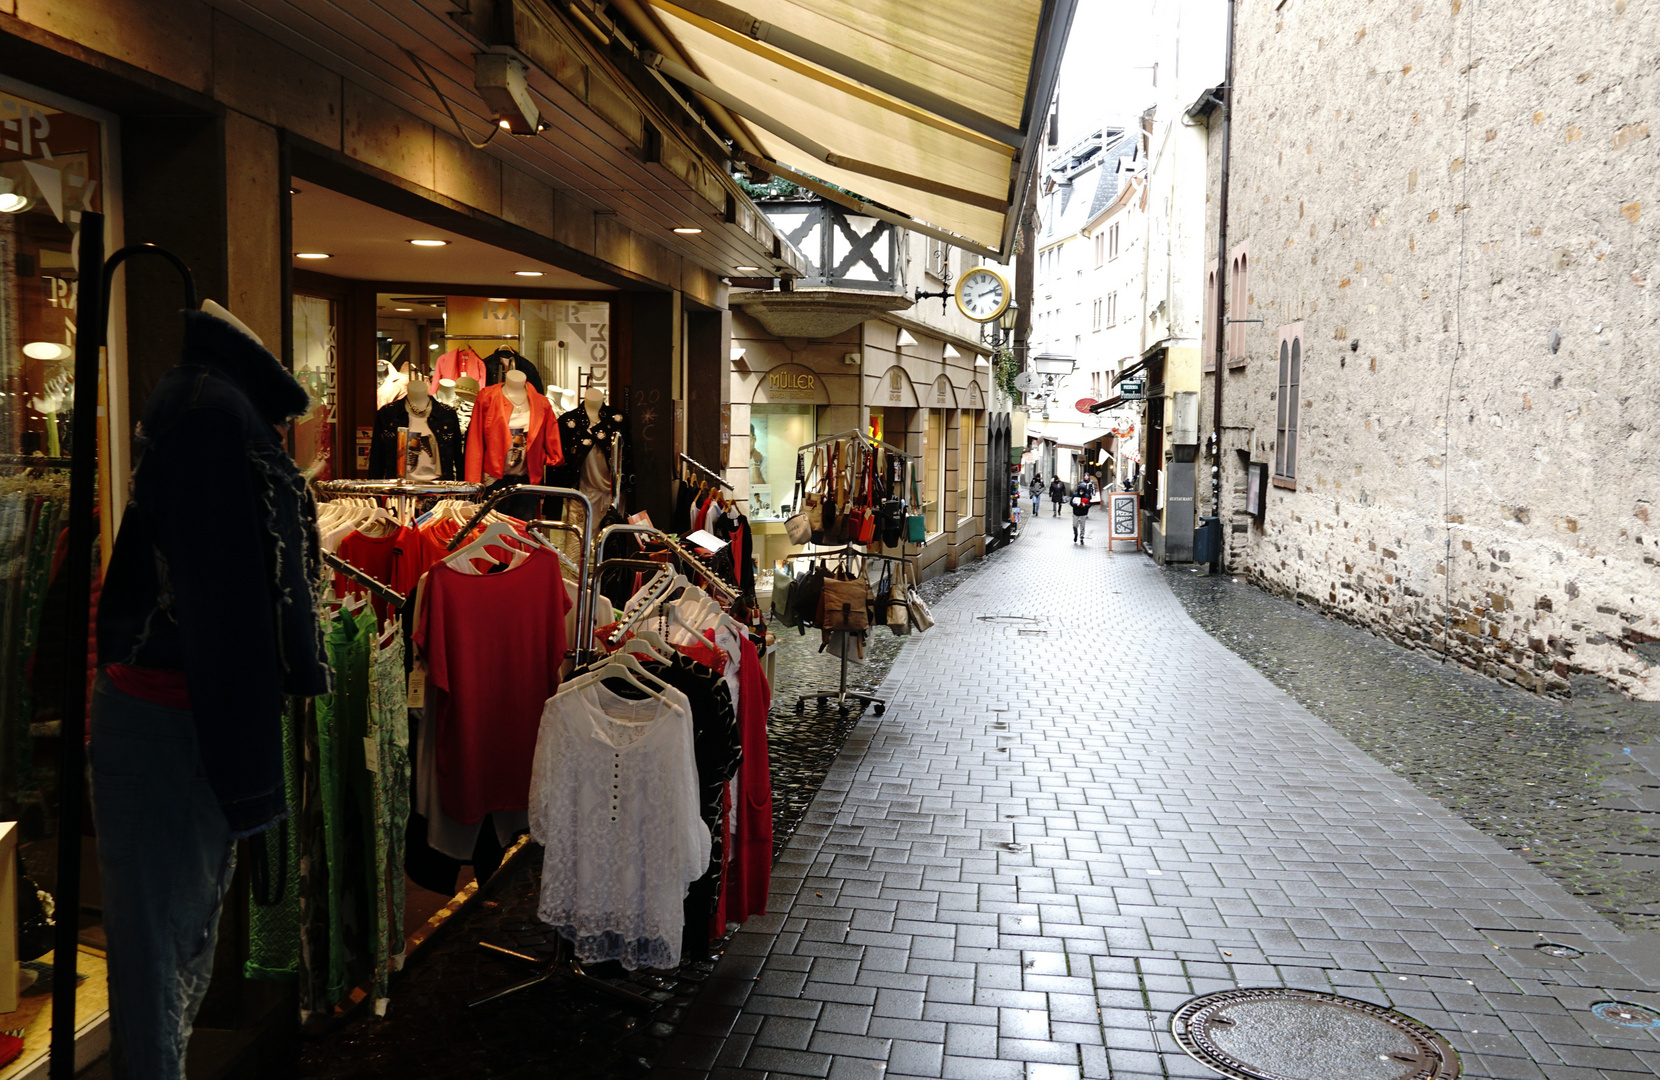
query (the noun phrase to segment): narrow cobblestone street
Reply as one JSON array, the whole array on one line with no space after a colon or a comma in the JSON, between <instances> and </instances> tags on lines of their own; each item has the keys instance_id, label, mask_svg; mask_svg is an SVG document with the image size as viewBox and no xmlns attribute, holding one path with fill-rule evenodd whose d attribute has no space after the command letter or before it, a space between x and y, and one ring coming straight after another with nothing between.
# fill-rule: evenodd
<instances>
[{"instance_id":1,"label":"narrow cobblestone street","mask_svg":"<svg viewBox=\"0 0 1660 1080\"><path fill-rule=\"evenodd\" d=\"M1400 1010L1440 1032L1460 1054L1463 1075L1509 1080L1647 1077L1660 1070L1660 1042L1652 1030L1609 1023L1589 1010L1605 1000L1660 1007L1660 967L1650 938L1634 938L1343 737L1192 622L1159 569L1141 556L1070 544L1067 523L1042 519L936 605L937 628L906 643L884 685L888 712L859 721L775 869L772 913L745 926L687 1011L653 1074L671 1080L694 1076L1035 1078L1212 1076L1169 1036L1170 1013L1193 995L1238 987L1290 987L1333 992ZM1562 959L1535 948L1548 941L1584 954Z\"/></svg>"}]
</instances>

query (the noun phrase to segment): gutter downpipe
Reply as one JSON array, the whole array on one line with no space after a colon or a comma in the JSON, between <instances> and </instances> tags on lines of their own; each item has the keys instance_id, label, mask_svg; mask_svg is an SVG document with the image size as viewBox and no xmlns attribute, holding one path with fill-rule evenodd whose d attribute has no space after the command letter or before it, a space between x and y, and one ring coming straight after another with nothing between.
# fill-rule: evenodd
<instances>
[{"instance_id":1,"label":"gutter downpipe","mask_svg":"<svg viewBox=\"0 0 1660 1080\"><path fill-rule=\"evenodd\" d=\"M1217 285L1216 290L1216 347L1214 371L1212 454L1212 495L1213 513L1220 529L1222 518L1222 481L1221 477L1224 379L1227 365L1229 313L1227 301L1228 265L1228 228L1232 105L1234 73L1234 43L1236 0L1226 0L1228 6L1226 40L1225 76L1221 100L1221 131ZM1224 540L1219 537L1214 561L1210 565L1211 572L1216 573L1222 570Z\"/></svg>"}]
</instances>

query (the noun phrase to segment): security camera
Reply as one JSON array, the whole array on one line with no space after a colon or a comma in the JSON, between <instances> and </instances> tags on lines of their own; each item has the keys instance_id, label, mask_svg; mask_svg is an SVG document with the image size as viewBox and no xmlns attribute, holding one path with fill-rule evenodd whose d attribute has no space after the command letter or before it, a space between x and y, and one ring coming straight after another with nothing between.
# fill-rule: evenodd
<instances>
[{"instance_id":1,"label":"security camera","mask_svg":"<svg viewBox=\"0 0 1660 1080\"><path fill-rule=\"evenodd\" d=\"M499 127L513 135L534 136L547 127L540 119L539 110L531 96L527 80L528 66L515 56L503 53L476 54L475 85L481 96L497 116Z\"/></svg>"}]
</instances>

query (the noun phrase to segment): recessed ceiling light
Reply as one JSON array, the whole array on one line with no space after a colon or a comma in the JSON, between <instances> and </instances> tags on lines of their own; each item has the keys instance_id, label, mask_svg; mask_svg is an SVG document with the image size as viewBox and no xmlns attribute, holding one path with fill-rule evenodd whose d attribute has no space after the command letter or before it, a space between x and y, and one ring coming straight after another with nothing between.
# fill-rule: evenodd
<instances>
[{"instance_id":1,"label":"recessed ceiling light","mask_svg":"<svg viewBox=\"0 0 1660 1080\"><path fill-rule=\"evenodd\" d=\"M398 307L394 309L397 312L412 312L414 309L407 307Z\"/></svg>"},{"instance_id":2,"label":"recessed ceiling light","mask_svg":"<svg viewBox=\"0 0 1660 1080\"><path fill-rule=\"evenodd\" d=\"M450 242L440 239L411 239L407 242L415 246L422 247L440 247L445 246Z\"/></svg>"},{"instance_id":3,"label":"recessed ceiling light","mask_svg":"<svg viewBox=\"0 0 1660 1080\"><path fill-rule=\"evenodd\" d=\"M326 259L331 257L329 253L313 252L299 252L294 256L300 259L315 260Z\"/></svg>"},{"instance_id":4,"label":"recessed ceiling light","mask_svg":"<svg viewBox=\"0 0 1660 1080\"><path fill-rule=\"evenodd\" d=\"M22 350L25 355L33 359L59 361L68 359L73 355L73 351L68 345L52 342L37 341L28 343L23 346Z\"/></svg>"},{"instance_id":5,"label":"recessed ceiling light","mask_svg":"<svg viewBox=\"0 0 1660 1080\"><path fill-rule=\"evenodd\" d=\"M508 298L502 297L488 297L489 302L498 303L503 303L508 301Z\"/></svg>"},{"instance_id":6,"label":"recessed ceiling light","mask_svg":"<svg viewBox=\"0 0 1660 1080\"><path fill-rule=\"evenodd\" d=\"M515 272L515 276L528 277L538 277L545 276L544 272L532 270L521 270Z\"/></svg>"},{"instance_id":7,"label":"recessed ceiling light","mask_svg":"<svg viewBox=\"0 0 1660 1080\"><path fill-rule=\"evenodd\" d=\"M737 266L735 269L740 272L759 272L760 268L753 266Z\"/></svg>"},{"instance_id":8,"label":"recessed ceiling light","mask_svg":"<svg viewBox=\"0 0 1660 1080\"><path fill-rule=\"evenodd\" d=\"M694 235L701 234L702 230L700 227L677 227L672 230L677 234L686 235Z\"/></svg>"}]
</instances>

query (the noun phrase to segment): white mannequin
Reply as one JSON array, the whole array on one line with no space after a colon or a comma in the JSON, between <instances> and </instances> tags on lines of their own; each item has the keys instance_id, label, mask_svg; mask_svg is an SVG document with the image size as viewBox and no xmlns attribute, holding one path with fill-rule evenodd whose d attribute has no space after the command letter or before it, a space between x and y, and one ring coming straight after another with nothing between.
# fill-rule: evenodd
<instances>
[{"instance_id":1,"label":"white mannequin","mask_svg":"<svg viewBox=\"0 0 1660 1080\"><path fill-rule=\"evenodd\" d=\"M456 400L456 380L446 378L439 380L439 386L437 394L437 399L452 406Z\"/></svg>"},{"instance_id":2,"label":"white mannequin","mask_svg":"<svg viewBox=\"0 0 1660 1080\"><path fill-rule=\"evenodd\" d=\"M601 418L601 408L605 401L604 393L597 388L590 386L584 394L583 403L589 418L591 425L598 425Z\"/></svg>"},{"instance_id":3,"label":"white mannequin","mask_svg":"<svg viewBox=\"0 0 1660 1080\"><path fill-rule=\"evenodd\" d=\"M506 373L503 389L504 396L516 406L523 406L528 402L527 377L523 371L515 369Z\"/></svg>"}]
</instances>

